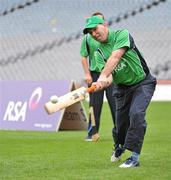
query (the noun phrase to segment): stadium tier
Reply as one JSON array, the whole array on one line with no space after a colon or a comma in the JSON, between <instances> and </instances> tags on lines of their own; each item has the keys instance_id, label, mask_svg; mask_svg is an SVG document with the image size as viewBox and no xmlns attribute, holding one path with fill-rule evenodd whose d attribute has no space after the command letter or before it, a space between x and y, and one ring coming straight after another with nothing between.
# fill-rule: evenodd
<instances>
[{"instance_id":1,"label":"stadium tier","mask_svg":"<svg viewBox=\"0 0 171 180\"><path fill-rule=\"evenodd\" d=\"M159 79L171 79L171 53L170 49L171 43L171 23L170 18L171 0L118 0L114 1L108 0L12 0L0 0L0 54L0 80L45 80L68 79L73 79L80 82L84 78L79 53L83 28L85 23L85 19L93 13L100 10L105 16L107 21L109 22L110 28L115 29L127 28L134 37L137 45L142 50L146 60L152 71L157 77Z\"/></svg>"}]
</instances>

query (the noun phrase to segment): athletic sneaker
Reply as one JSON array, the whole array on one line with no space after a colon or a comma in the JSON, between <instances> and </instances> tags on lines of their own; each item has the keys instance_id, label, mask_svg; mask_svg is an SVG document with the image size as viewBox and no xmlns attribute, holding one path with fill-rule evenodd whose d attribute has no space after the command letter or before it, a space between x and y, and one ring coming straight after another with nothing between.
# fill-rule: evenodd
<instances>
[{"instance_id":1,"label":"athletic sneaker","mask_svg":"<svg viewBox=\"0 0 171 180\"><path fill-rule=\"evenodd\" d=\"M141 164L137 161L133 160L133 158L131 157L127 159L124 163L119 166L121 168L128 168L133 167L137 167Z\"/></svg>"},{"instance_id":2,"label":"athletic sneaker","mask_svg":"<svg viewBox=\"0 0 171 180\"><path fill-rule=\"evenodd\" d=\"M111 158L111 162L115 162L120 161L121 157L121 156L125 151L125 149L120 147L118 148L114 151L113 152Z\"/></svg>"},{"instance_id":3,"label":"athletic sneaker","mask_svg":"<svg viewBox=\"0 0 171 180\"><path fill-rule=\"evenodd\" d=\"M85 139L85 141L92 141L92 136L88 135Z\"/></svg>"},{"instance_id":4,"label":"athletic sneaker","mask_svg":"<svg viewBox=\"0 0 171 180\"><path fill-rule=\"evenodd\" d=\"M88 135L85 139L85 141L90 141L97 142L98 141L100 137L98 133L95 134L91 136Z\"/></svg>"}]
</instances>

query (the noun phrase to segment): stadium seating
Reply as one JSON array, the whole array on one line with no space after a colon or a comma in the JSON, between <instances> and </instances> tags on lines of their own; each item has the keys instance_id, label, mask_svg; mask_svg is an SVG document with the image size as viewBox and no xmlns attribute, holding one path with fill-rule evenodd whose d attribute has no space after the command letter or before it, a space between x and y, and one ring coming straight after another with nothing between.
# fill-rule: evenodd
<instances>
[{"instance_id":1,"label":"stadium seating","mask_svg":"<svg viewBox=\"0 0 171 180\"><path fill-rule=\"evenodd\" d=\"M147 4L155 0L119 0L115 1L107 0L69 0L49 0L39 1L23 8L15 8L15 10L4 15L3 12L24 3L33 1L23 0L17 0L13 1L7 0L0 0L0 40L1 44L0 49L0 80L44 80L67 79L73 79L79 82L83 80L83 71L81 65L79 52L81 41L81 30L83 29L86 17L97 11L103 12L107 20L112 20L113 24L109 27L114 29L127 28L134 37L138 47L142 50L149 66L158 79L171 79L171 52L169 51L171 39L171 22L169 17L171 6L171 2L167 1L153 6L144 8L143 11L131 16L125 17L123 16L137 11L137 8L143 7ZM123 17L120 21L116 22L117 17Z\"/></svg>"}]
</instances>

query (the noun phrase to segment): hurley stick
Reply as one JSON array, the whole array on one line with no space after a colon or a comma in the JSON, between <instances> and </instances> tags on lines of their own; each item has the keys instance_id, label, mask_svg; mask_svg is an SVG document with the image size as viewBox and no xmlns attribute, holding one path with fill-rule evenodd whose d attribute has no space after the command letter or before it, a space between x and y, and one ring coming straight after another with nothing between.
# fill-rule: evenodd
<instances>
[{"instance_id":1,"label":"hurley stick","mask_svg":"<svg viewBox=\"0 0 171 180\"><path fill-rule=\"evenodd\" d=\"M97 142L98 141L100 137L98 133L97 132L95 120L94 111L92 106L90 106L89 110L91 122L92 130L92 140L93 142Z\"/></svg>"}]
</instances>

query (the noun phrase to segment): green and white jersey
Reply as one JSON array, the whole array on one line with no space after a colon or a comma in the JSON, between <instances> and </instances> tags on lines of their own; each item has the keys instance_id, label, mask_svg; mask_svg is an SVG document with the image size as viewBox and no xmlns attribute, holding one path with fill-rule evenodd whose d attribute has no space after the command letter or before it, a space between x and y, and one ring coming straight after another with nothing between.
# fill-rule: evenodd
<instances>
[{"instance_id":1,"label":"green and white jersey","mask_svg":"<svg viewBox=\"0 0 171 180\"><path fill-rule=\"evenodd\" d=\"M123 56L114 70L112 74L113 74L113 80L115 84L131 85L135 84L139 82L145 78L146 74L148 74L149 70L143 57L136 47L134 41L132 37L129 33L128 30L124 29L124 30L113 31L109 30L109 33L107 42L103 43L100 44L99 48L95 51L94 56L98 66L98 71L102 71L105 65L105 63L110 56L112 52L118 49L125 47L127 47L127 51L126 52Z\"/></svg>"},{"instance_id":2,"label":"green and white jersey","mask_svg":"<svg viewBox=\"0 0 171 180\"><path fill-rule=\"evenodd\" d=\"M99 42L94 39L93 39L91 35L87 34L88 35L85 35L83 39L81 44L80 55L83 57L88 57L89 59L89 67L90 71L93 71L100 72L94 57L94 53L98 48L100 44ZM86 43L86 38L87 40L87 46Z\"/></svg>"}]
</instances>

